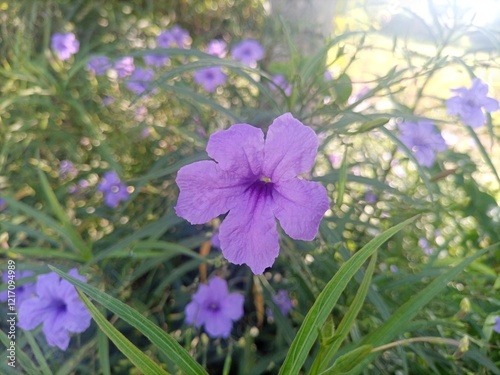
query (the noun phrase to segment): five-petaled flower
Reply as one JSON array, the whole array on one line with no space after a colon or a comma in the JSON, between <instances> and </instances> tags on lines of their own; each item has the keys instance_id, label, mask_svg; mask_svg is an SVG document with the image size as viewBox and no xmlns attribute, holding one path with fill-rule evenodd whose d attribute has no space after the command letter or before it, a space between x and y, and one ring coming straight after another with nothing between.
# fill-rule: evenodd
<instances>
[{"instance_id":1,"label":"five-petaled flower","mask_svg":"<svg viewBox=\"0 0 500 375\"><path fill-rule=\"evenodd\" d=\"M301 179L297 176L310 170L313 166L318 146L318 139L314 131L287 113L276 118L267 133L266 140L262 130L247 124L236 124L225 130L212 134L207 145L207 153L215 161L207 160L194 163L179 169L176 181L180 189L176 213L193 224L205 223L222 214L228 213L219 229L220 246L225 258L236 264L247 264L255 274L259 274L272 265L279 252L279 239L276 223L277 218L284 231L296 240L313 240L317 233L321 219L329 207L326 189L319 183Z\"/></svg>"},{"instance_id":2,"label":"five-petaled flower","mask_svg":"<svg viewBox=\"0 0 500 375\"><path fill-rule=\"evenodd\" d=\"M60 60L66 60L70 58L74 54L78 52L80 47L79 42L76 38L75 34L71 33L67 33L63 34L57 33L52 35L51 40L51 47L57 54Z\"/></svg>"},{"instance_id":3,"label":"five-petaled flower","mask_svg":"<svg viewBox=\"0 0 500 375\"><path fill-rule=\"evenodd\" d=\"M255 68L257 65L257 61L263 59L264 55L264 49L261 44L257 41L253 39L247 39L240 42L233 47L231 51L232 58L248 66Z\"/></svg>"},{"instance_id":4,"label":"five-petaled flower","mask_svg":"<svg viewBox=\"0 0 500 375\"><path fill-rule=\"evenodd\" d=\"M126 56L116 61L113 66L114 69L117 73L118 77L122 78L130 75L134 72L135 68L134 62L134 58L129 56Z\"/></svg>"},{"instance_id":5,"label":"five-petaled flower","mask_svg":"<svg viewBox=\"0 0 500 375\"><path fill-rule=\"evenodd\" d=\"M456 89L452 89L451 91L459 94L446 101L447 112L451 115L459 115L463 123L472 127L475 128L482 126L486 120L485 114L482 109L484 109L490 113L499 109L499 102L496 100L487 96L488 89L488 85L483 83L480 79L475 78L470 89L463 87Z\"/></svg>"},{"instance_id":6,"label":"five-petaled flower","mask_svg":"<svg viewBox=\"0 0 500 375\"><path fill-rule=\"evenodd\" d=\"M35 292L35 283L25 283L21 285L19 282L19 280L33 276L35 274L31 271L25 271L15 270L13 275L10 275L7 270L4 270L2 274L2 282L7 285L12 278L12 276L15 281L16 288L15 289L15 301L18 307L25 300L32 296ZM8 292L9 291L5 290L0 293L0 301L3 302L7 301L8 297Z\"/></svg>"},{"instance_id":7,"label":"five-petaled flower","mask_svg":"<svg viewBox=\"0 0 500 375\"><path fill-rule=\"evenodd\" d=\"M168 56L163 54L157 53L153 53L151 54L145 55L143 59L144 59L145 64L151 66L160 67L166 65L169 61L170 60Z\"/></svg>"},{"instance_id":8,"label":"five-petaled flower","mask_svg":"<svg viewBox=\"0 0 500 375\"><path fill-rule=\"evenodd\" d=\"M283 289L280 289L272 298L272 300L276 305L284 316L287 316L289 312L293 309L294 306L292 300L290 299L287 291ZM275 317L274 316L271 309L267 309L267 315L271 318Z\"/></svg>"},{"instance_id":9,"label":"five-petaled flower","mask_svg":"<svg viewBox=\"0 0 500 375\"><path fill-rule=\"evenodd\" d=\"M435 126L429 121L423 120L416 123L408 122L402 123L399 127L401 132L400 139L405 146L411 151L412 151L418 163L426 167L431 167L435 160L437 151L444 151L448 148L440 133L435 131Z\"/></svg>"},{"instance_id":10,"label":"five-petaled flower","mask_svg":"<svg viewBox=\"0 0 500 375\"><path fill-rule=\"evenodd\" d=\"M18 324L20 328L27 330L32 330L42 323L44 324L42 330L50 346L56 346L63 350L67 350L70 339L69 333L82 333L90 326L91 316L79 297L74 286L67 281L60 278L55 272L39 275L35 286L36 292L36 296L25 300L19 307ZM69 270L69 275L85 282L85 278L79 275L76 269Z\"/></svg>"},{"instance_id":11,"label":"five-petaled flower","mask_svg":"<svg viewBox=\"0 0 500 375\"><path fill-rule=\"evenodd\" d=\"M208 67L202 68L195 72L193 76L194 80L197 84L202 85L206 91L211 92L215 92L216 88L222 85L226 82L227 77L222 71L221 66L212 66Z\"/></svg>"},{"instance_id":12,"label":"five-petaled flower","mask_svg":"<svg viewBox=\"0 0 500 375\"><path fill-rule=\"evenodd\" d=\"M240 319L243 315L243 311L244 297L237 293L228 293L228 287L226 281L218 277L213 277L206 286L201 284L196 292L193 296L192 301L186 306L185 310L186 316L185 321L189 324L193 324L197 327L204 326L208 335L213 338L221 337L225 338L229 337L234 322Z\"/></svg>"},{"instance_id":13,"label":"five-petaled flower","mask_svg":"<svg viewBox=\"0 0 500 375\"><path fill-rule=\"evenodd\" d=\"M226 56L227 52L227 45L225 41L219 39L215 39L210 41L207 45L206 53L216 56L220 58L224 58Z\"/></svg>"},{"instance_id":14,"label":"five-petaled flower","mask_svg":"<svg viewBox=\"0 0 500 375\"><path fill-rule=\"evenodd\" d=\"M129 194L126 185L121 182L116 172L114 171L106 172L102 178L102 182L98 186L98 190L104 194L104 201L107 206L114 208L116 208L120 202L128 199Z\"/></svg>"}]
</instances>

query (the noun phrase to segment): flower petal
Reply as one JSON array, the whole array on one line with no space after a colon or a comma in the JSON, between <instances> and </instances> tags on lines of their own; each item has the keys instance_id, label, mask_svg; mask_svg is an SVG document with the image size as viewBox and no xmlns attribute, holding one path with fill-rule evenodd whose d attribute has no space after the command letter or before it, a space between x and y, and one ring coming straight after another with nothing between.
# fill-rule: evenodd
<instances>
[{"instance_id":1,"label":"flower petal","mask_svg":"<svg viewBox=\"0 0 500 375\"><path fill-rule=\"evenodd\" d=\"M51 313L44 322L43 331L47 339L47 343L51 346L56 346L65 351L68 347L70 339L69 334L65 327L66 320L63 314Z\"/></svg>"},{"instance_id":2,"label":"flower petal","mask_svg":"<svg viewBox=\"0 0 500 375\"><path fill-rule=\"evenodd\" d=\"M230 334L233 324L231 319L229 319L220 313L213 313L205 320L205 329L208 335L213 338L220 337L227 338Z\"/></svg>"},{"instance_id":3,"label":"flower petal","mask_svg":"<svg viewBox=\"0 0 500 375\"><path fill-rule=\"evenodd\" d=\"M44 298L51 299L55 296L59 295L60 278L59 275L54 272L49 272L51 273L40 275L38 276L36 284L36 293L40 298Z\"/></svg>"},{"instance_id":4,"label":"flower petal","mask_svg":"<svg viewBox=\"0 0 500 375\"><path fill-rule=\"evenodd\" d=\"M288 181L276 184L273 194L274 212L284 230L290 237L300 240L313 240L317 234L321 220L325 213L329 207L329 202L327 192L324 186L316 182L297 179L293 179Z\"/></svg>"},{"instance_id":5,"label":"flower petal","mask_svg":"<svg viewBox=\"0 0 500 375\"><path fill-rule=\"evenodd\" d=\"M185 311L186 316L185 317L185 322L188 324L193 324L197 327L199 327L203 324L203 320L200 317L200 306L196 301L192 301L186 306Z\"/></svg>"},{"instance_id":6,"label":"flower petal","mask_svg":"<svg viewBox=\"0 0 500 375\"><path fill-rule=\"evenodd\" d=\"M240 198L239 204L231 210L221 225L219 231L219 236L222 253L227 260L235 264L247 264L255 274L262 274L266 267L271 267L279 253L279 238L276 226L276 222L272 210L271 196L251 196L248 192Z\"/></svg>"},{"instance_id":7,"label":"flower petal","mask_svg":"<svg viewBox=\"0 0 500 375\"><path fill-rule=\"evenodd\" d=\"M244 297L237 293L231 293L221 302L221 312L228 318L234 321L238 320L243 316L244 310L243 312Z\"/></svg>"},{"instance_id":8,"label":"flower petal","mask_svg":"<svg viewBox=\"0 0 500 375\"><path fill-rule=\"evenodd\" d=\"M52 298L42 298L34 297L26 300L19 306L18 317L18 326L25 330L31 330L35 328L44 321L50 316L52 311L51 306Z\"/></svg>"},{"instance_id":9,"label":"flower petal","mask_svg":"<svg viewBox=\"0 0 500 375\"><path fill-rule=\"evenodd\" d=\"M207 152L209 156L215 160L223 171L229 171L235 174L246 177L259 175L261 171L264 154L264 135L261 129L252 126L247 124L235 124L227 130L219 131L211 135L207 145Z\"/></svg>"},{"instance_id":10,"label":"flower petal","mask_svg":"<svg viewBox=\"0 0 500 375\"><path fill-rule=\"evenodd\" d=\"M178 201L175 210L178 216L182 217L193 224L202 224L224 213L228 212L235 202L241 195L245 188L245 184L240 177L224 171L220 168L218 164L212 161L201 161L183 167L178 172L176 180L180 190Z\"/></svg>"},{"instance_id":11,"label":"flower petal","mask_svg":"<svg viewBox=\"0 0 500 375\"><path fill-rule=\"evenodd\" d=\"M289 179L295 177L299 174L307 172L312 168L317 153L318 143L318 138L312 129L304 125L289 113L277 117L268 129L265 146L265 155L263 172L264 176L270 178L272 182L276 182Z\"/></svg>"}]
</instances>

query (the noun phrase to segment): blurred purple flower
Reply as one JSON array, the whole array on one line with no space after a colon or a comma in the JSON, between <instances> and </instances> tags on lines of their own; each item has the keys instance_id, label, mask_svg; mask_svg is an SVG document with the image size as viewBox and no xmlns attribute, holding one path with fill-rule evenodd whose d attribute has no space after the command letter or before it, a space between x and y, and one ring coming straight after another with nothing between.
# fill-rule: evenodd
<instances>
[{"instance_id":1,"label":"blurred purple flower","mask_svg":"<svg viewBox=\"0 0 500 375\"><path fill-rule=\"evenodd\" d=\"M101 76L105 74L107 70L112 68L112 63L108 57L104 56L95 56L88 61L87 65L87 69L94 73L98 76Z\"/></svg>"},{"instance_id":2,"label":"blurred purple flower","mask_svg":"<svg viewBox=\"0 0 500 375\"><path fill-rule=\"evenodd\" d=\"M378 198L376 194L370 191L368 192L366 192L364 197L365 201L369 204L373 204L376 203Z\"/></svg>"},{"instance_id":3,"label":"blurred purple flower","mask_svg":"<svg viewBox=\"0 0 500 375\"><path fill-rule=\"evenodd\" d=\"M72 55L77 53L79 50L79 42L76 38L75 34L71 33L61 34L62 33L57 33L52 35L51 42L51 47L58 55L59 59L63 61L69 59Z\"/></svg>"},{"instance_id":4,"label":"blurred purple flower","mask_svg":"<svg viewBox=\"0 0 500 375\"><path fill-rule=\"evenodd\" d=\"M144 61L146 65L154 66L156 67L160 67L166 65L169 61L170 60L168 56L160 54L149 54L144 56Z\"/></svg>"},{"instance_id":5,"label":"blurred purple flower","mask_svg":"<svg viewBox=\"0 0 500 375\"><path fill-rule=\"evenodd\" d=\"M488 89L488 85L483 83L480 79L475 78L470 89L463 87L457 89L453 89L450 91L457 93L458 95L451 98L446 101L447 112L451 115L459 115L463 123L475 128L485 125L486 117L482 109L483 109L489 112L497 111L499 108L499 102L496 100L487 96Z\"/></svg>"},{"instance_id":6,"label":"blurred purple flower","mask_svg":"<svg viewBox=\"0 0 500 375\"><path fill-rule=\"evenodd\" d=\"M7 206L7 202L4 200L6 199L0 198L0 211L3 211Z\"/></svg>"},{"instance_id":7,"label":"blurred purple flower","mask_svg":"<svg viewBox=\"0 0 500 375\"><path fill-rule=\"evenodd\" d=\"M207 45L206 53L209 54L216 56L220 58L224 58L226 56L227 52L227 43L224 41L219 39L215 39L210 41Z\"/></svg>"},{"instance_id":8,"label":"blurred purple flower","mask_svg":"<svg viewBox=\"0 0 500 375\"><path fill-rule=\"evenodd\" d=\"M498 333L500 333L500 316L495 318L495 325L493 326L493 330Z\"/></svg>"},{"instance_id":9,"label":"blurred purple flower","mask_svg":"<svg viewBox=\"0 0 500 375\"><path fill-rule=\"evenodd\" d=\"M324 73L324 77L323 75L325 81L330 81L334 78L333 77L330 71L328 70L327 69Z\"/></svg>"},{"instance_id":10,"label":"blurred purple flower","mask_svg":"<svg viewBox=\"0 0 500 375\"><path fill-rule=\"evenodd\" d=\"M191 42L189 32L177 25L175 25L171 28L161 33L157 38L157 43L159 47L166 48L180 48L189 49Z\"/></svg>"},{"instance_id":11,"label":"blurred purple flower","mask_svg":"<svg viewBox=\"0 0 500 375\"><path fill-rule=\"evenodd\" d=\"M146 127L142 129L140 135L142 139L149 138L147 137L151 136L151 129L148 127Z\"/></svg>"},{"instance_id":12,"label":"blurred purple flower","mask_svg":"<svg viewBox=\"0 0 500 375\"><path fill-rule=\"evenodd\" d=\"M217 66L209 66L211 67L202 68L196 71L193 76L194 80L197 84L202 85L206 91L211 92L215 92L216 88L222 85L226 82L227 77L222 71L221 67Z\"/></svg>"},{"instance_id":13,"label":"blurred purple flower","mask_svg":"<svg viewBox=\"0 0 500 375\"><path fill-rule=\"evenodd\" d=\"M272 298L273 302L277 305L281 312L284 316L287 316L289 312L293 309L293 304L286 290L281 289Z\"/></svg>"},{"instance_id":14,"label":"blurred purple flower","mask_svg":"<svg viewBox=\"0 0 500 375\"><path fill-rule=\"evenodd\" d=\"M121 182L116 172L114 171L106 172L102 178L102 182L98 184L98 190L104 194L104 201L107 206L114 208L116 208L121 201L127 201L129 194L126 185Z\"/></svg>"},{"instance_id":15,"label":"blurred purple flower","mask_svg":"<svg viewBox=\"0 0 500 375\"><path fill-rule=\"evenodd\" d=\"M436 130L434 126L430 121L423 120L416 123L408 122L402 123L399 127L401 132L400 139L403 144L411 151L413 152L416 159L420 164L426 167L431 167L435 160L437 151L444 151L448 148L440 133L435 131Z\"/></svg>"},{"instance_id":16,"label":"blurred purple flower","mask_svg":"<svg viewBox=\"0 0 500 375\"><path fill-rule=\"evenodd\" d=\"M257 66L257 61L263 59L265 51L261 44L257 41L253 39L246 39L233 46L231 53L233 59L239 61L244 64L248 66L253 68Z\"/></svg>"},{"instance_id":17,"label":"blurred purple flower","mask_svg":"<svg viewBox=\"0 0 500 375\"><path fill-rule=\"evenodd\" d=\"M281 88L285 94L286 96L290 96L292 92L292 85L286 80L285 76L281 74L277 74L272 77L272 82L270 85L270 89L274 91L277 90L277 87Z\"/></svg>"},{"instance_id":18,"label":"blurred purple flower","mask_svg":"<svg viewBox=\"0 0 500 375\"><path fill-rule=\"evenodd\" d=\"M2 280L3 284L8 284L8 280L15 280L15 305L18 309L22 302L27 299L31 297L35 292L35 283L26 283L21 286L18 282L19 280L33 276L35 274L31 271L20 271L18 270L14 271L13 278L9 277L9 271L4 270L2 274ZM3 302L7 301L8 297L8 290L0 291L0 301Z\"/></svg>"},{"instance_id":19,"label":"blurred purple flower","mask_svg":"<svg viewBox=\"0 0 500 375\"><path fill-rule=\"evenodd\" d=\"M113 68L116 70L118 77L123 78L130 75L134 72L135 68L134 63L134 58L129 56L125 56L114 63Z\"/></svg>"},{"instance_id":20,"label":"blurred purple flower","mask_svg":"<svg viewBox=\"0 0 500 375\"><path fill-rule=\"evenodd\" d=\"M429 244L427 239L425 238L420 238L418 241L418 243L424 253L424 254L429 256L433 254L433 250Z\"/></svg>"},{"instance_id":21,"label":"blurred purple flower","mask_svg":"<svg viewBox=\"0 0 500 375\"><path fill-rule=\"evenodd\" d=\"M397 266L395 265L391 265L390 267L390 271L394 273L400 272L399 271L399 270Z\"/></svg>"},{"instance_id":22,"label":"blurred purple flower","mask_svg":"<svg viewBox=\"0 0 500 375\"><path fill-rule=\"evenodd\" d=\"M201 224L229 211L219 229L221 249L225 258L234 264L247 264L255 274L259 274L272 265L279 252L279 238L275 219L280 221L281 226L290 237L301 240L313 240L317 233L320 222L329 205L326 189L319 183L296 178L300 174L308 172L313 166L318 146L318 140L315 132L288 113L277 117L268 130L265 141L262 130L247 124L235 124L227 130L219 131L211 135L207 147L207 153L212 159L193 163L180 169L176 179L180 192L175 210L177 214L193 224Z\"/></svg>"},{"instance_id":23,"label":"blurred purple flower","mask_svg":"<svg viewBox=\"0 0 500 375\"><path fill-rule=\"evenodd\" d=\"M187 324L193 324L197 327L205 326L205 329L208 335L213 338L221 337L225 338L229 337L234 322L240 319L243 315L243 311L244 297L237 293L228 293L228 287L226 281L218 277L213 277L206 286L201 284L192 298L192 302L187 305L185 309L186 316L185 320Z\"/></svg>"},{"instance_id":24,"label":"blurred purple flower","mask_svg":"<svg viewBox=\"0 0 500 375\"><path fill-rule=\"evenodd\" d=\"M69 333L82 333L90 326L91 316L77 294L75 287L67 281L62 279L55 272L50 273L38 276L35 288L37 296L27 299L20 305L18 318L19 318L18 326L25 330L31 330L43 323L42 331L45 335L47 342L50 346L56 346L63 350L67 350L70 339ZM69 270L69 275L85 282L85 278L79 275L76 269Z\"/></svg>"},{"instance_id":25,"label":"blurred purple flower","mask_svg":"<svg viewBox=\"0 0 500 375\"><path fill-rule=\"evenodd\" d=\"M78 171L74 166L72 162L68 160L62 160L60 163L59 174L59 178L63 179L67 177L73 177L77 175Z\"/></svg>"},{"instance_id":26,"label":"blurred purple flower","mask_svg":"<svg viewBox=\"0 0 500 375\"><path fill-rule=\"evenodd\" d=\"M129 80L127 81L126 85L129 90L133 92L137 95L140 95L146 91L150 85L150 84L154 77L154 71L150 69L137 68L133 73ZM156 92L156 89L151 91L152 93Z\"/></svg>"},{"instance_id":27,"label":"blurred purple flower","mask_svg":"<svg viewBox=\"0 0 500 375\"><path fill-rule=\"evenodd\" d=\"M86 188L90 186L90 183L86 180L82 179L75 185L76 184L71 185L68 189L68 193L72 194L76 194L77 193L81 190Z\"/></svg>"}]
</instances>

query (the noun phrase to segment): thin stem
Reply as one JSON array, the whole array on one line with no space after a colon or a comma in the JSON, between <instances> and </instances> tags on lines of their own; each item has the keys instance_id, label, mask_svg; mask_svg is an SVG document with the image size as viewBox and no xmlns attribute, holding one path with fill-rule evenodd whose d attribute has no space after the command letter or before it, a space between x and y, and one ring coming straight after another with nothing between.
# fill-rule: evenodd
<instances>
[{"instance_id":1,"label":"thin stem","mask_svg":"<svg viewBox=\"0 0 500 375\"><path fill-rule=\"evenodd\" d=\"M407 339L397 341L381 346L372 349L372 352L376 352L381 351L395 347L399 345L403 345L412 343L417 342L425 342L450 345L458 347L461 345L460 341L450 339L435 337L417 337L413 338Z\"/></svg>"}]
</instances>

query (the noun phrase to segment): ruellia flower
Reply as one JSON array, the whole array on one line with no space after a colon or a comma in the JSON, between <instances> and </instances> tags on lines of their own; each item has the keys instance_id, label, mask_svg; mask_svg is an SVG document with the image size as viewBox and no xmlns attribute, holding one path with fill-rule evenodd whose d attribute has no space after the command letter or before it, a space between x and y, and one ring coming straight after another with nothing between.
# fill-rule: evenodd
<instances>
[{"instance_id":1,"label":"ruellia flower","mask_svg":"<svg viewBox=\"0 0 500 375\"><path fill-rule=\"evenodd\" d=\"M92 72L97 76L101 76L105 74L107 70L112 68L112 64L109 58L105 56L94 56L88 61L87 65L87 69Z\"/></svg>"},{"instance_id":2,"label":"ruellia flower","mask_svg":"<svg viewBox=\"0 0 500 375\"><path fill-rule=\"evenodd\" d=\"M104 174L101 181L98 185L98 190L104 194L104 201L107 206L114 208L116 208L120 202L128 199L129 194L126 185L121 182L116 172L114 171L109 171Z\"/></svg>"},{"instance_id":3,"label":"ruellia flower","mask_svg":"<svg viewBox=\"0 0 500 375\"><path fill-rule=\"evenodd\" d=\"M272 77L272 82L270 85L271 90L275 91L278 87L283 90L286 96L290 96L292 92L292 87L290 83L286 80L285 76L281 74L277 74Z\"/></svg>"},{"instance_id":4,"label":"ruellia flower","mask_svg":"<svg viewBox=\"0 0 500 375\"><path fill-rule=\"evenodd\" d=\"M484 83L479 79L475 78L470 89L463 87L456 89L452 89L451 91L459 94L447 100L446 105L448 114L461 116L460 117L463 123L474 128L482 127L487 119L483 110L490 112L495 111L499 109L499 102L496 100L487 96L488 90L488 85Z\"/></svg>"},{"instance_id":5,"label":"ruellia flower","mask_svg":"<svg viewBox=\"0 0 500 375\"><path fill-rule=\"evenodd\" d=\"M9 280L15 280L15 296L14 294L15 302L15 306L19 307L22 302L32 296L35 292L35 283L25 283L21 285L19 282L21 279L30 277L35 274L31 271L23 271L15 270L13 274L9 275L9 271L5 270L2 273L2 284L7 285L9 284ZM8 290L0 291L0 301L3 302L7 301L9 297Z\"/></svg>"},{"instance_id":6,"label":"ruellia flower","mask_svg":"<svg viewBox=\"0 0 500 375\"><path fill-rule=\"evenodd\" d=\"M203 86L204 89L209 92L215 92L216 88L222 85L226 82L227 76L222 71L221 66L212 66L203 68L196 71L193 76L194 81L198 84Z\"/></svg>"},{"instance_id":7,"label":"ruellia flower","mask_svg":"<svg viewBox=\"0 0 500 375\"><path fill-rule=\"evenodd\" d=\"M76 38L75 34L71 33L67 33L63 34L61 33L57 33L52 35L51 40L51 47L57 54L60 60L65 60L69 59L72 55L78 53L80 45L78 40Z\"/></svg>"},{"instance_id":8,"label":"ruellia flower","mask_svg":"<svg viewBox=\"0 0 500 375\"><path fill-rule=\"evenodd\" d=\"M276 118L270 127L265 138L262 130L247 124L237 124L211 135L207 147L207 153L213 160L200 161L186 166L179 170L176 181L181 191L175 209L177 214L193 224L205 223L222 214L227 214L219 229L220 247L225 258L234 264L247 264L255 274L259 274L272 265L279 252L279 237L276 224L276 218L283 229L290 237L300 240L313 240L317 233L321 219L329 207L326 189L318 183L305 180L298 177L312 168L318 148L318 139L314 131L287 113Z\"/></svg>"},{"instance_id":9,"label":"ruellia flower","mask_svg":"<svg viewBox=\"0 0 500 375\"><path fill-rule=\"evenodd\" d=\"M253 68L257 66L257 62L263 59L265 51L261 44L257 41L253 39L247 39L242 41L237 44L232 48L231 53L233 59L239 61L244 64Z\"/></svg>"},{"instance_id":10,"label":"ruellia flower","mask_svg":"<svg viewBox=\"0 0 500 375\"><path fill-rule=\"evenodd\" d=\"M193 295L192 300L185 308L186 317L185 319L186 323L195 325L197 327L204 326L205 330L210 337L214 338L221 337L225 338L229 337L234 322L240 319L243 315L243 311L244 297L237 293L229 293L227 282L219 277L213 277L207 285L201 284L195 294Z\"/></svg>"},{"instance_id":11,"label":"ruellia flower","mask_svg":"<svg viewBox=\"0 0 500 375\"><path fill-rule=\"evenodd\" d=\"M118 77L123 78L130 75L134 72L135 68L134 62L134 58L129 56L125 56L114 63L113 68L116 70Z\"/></svg>"},{"instance_id":12,"label":"ruellia flower","mask_svg":"<svg viewBox=\"0 0 500 375\"><path fill-rule=\"evenodd\" d=\"M56 346L63 350L67 350L70 339L70 333L82 333L90 326L91 316L79 297L74 286L67 281L60 278L55 272L39 275L35 286L36 296L25 300L19 307L18 318L18 323L19 327L25 330L31 330L37 327L38 325L43 324L42 330L46 338L47 342L50 346ZM76 269L69 270L69 275L85 282L85 278L79 275Z\"/></svg>"},{"instance_id":13,"label":"ruellia flower","mask_svg":"<svg viewBox=\"0 0 500 375\"><path fill-rule=\"evenodd\" d=\"M224 41L219 39L215 39L213 40L212 40L207 44L206 53L220 58L224 58L226 56L227 52L227 43Z\"/></svg>"},{"instance_id":14,"label":"ruellia flower","mask_svg":"<svg viewBox=\"0 0 500 375\"><path fill-rule=\"evenodd\" d=\"M439 132L436 132L436 127L429 121L423 120L416 123L406 122L399 125L399 128L401 132L400 139L402 142L414 155L419 164L426 167L431 167L434 163L437 151L445 151L447 146L443 138Z\"/></svg>"},{"instance_id":15,"label":"ruellia flower","mask_svg":"<svg viewBox=\"0 0 500 375\"><path fill-rule=\"evenodd\" d=\"M287 316L289 312L293 309L293 304L286 290L280 289L272 298L273 302L275 303L280 310L283 315Z\"/></svg>"},{"instance_id":16,"label":"ruellia flower","mask_svg":"<svg viewBox=\"0 0 500 375\"><path fill-rule=\"evenodd\" d=\"M181 48L188 49L191 44L191 39L188 31L177 25L174 26L158 35L157 39L157 43L159 47L166 48Z\"/></svg>"},{"instance_id":17,"label":"ruellia flower","mask_svg":"<svg viewBox=\"0 0 500 375\"><path fill-rule=\"evenodd\" d=\"M126 85L129 90L133 92L137 95L140 95L146 91L154 77L154 71L150 69L137 68L133 73L129 81L127 81Z\"/></svg>"}]
</instances>

